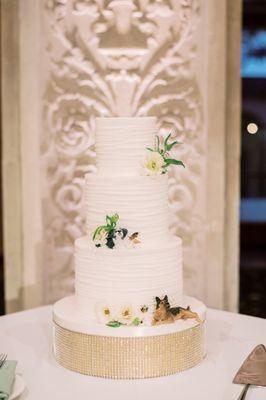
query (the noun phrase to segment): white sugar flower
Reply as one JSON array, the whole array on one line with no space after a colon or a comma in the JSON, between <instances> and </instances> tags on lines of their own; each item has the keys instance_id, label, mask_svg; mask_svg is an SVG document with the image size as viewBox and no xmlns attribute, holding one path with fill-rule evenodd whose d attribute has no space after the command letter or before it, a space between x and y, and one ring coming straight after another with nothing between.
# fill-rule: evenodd
<instances>
[{"instance_id":1,"label":"white sugar flower","mask_svg":"<svg viewBox=\"0 0 266 400\"><path fill-rule=\"evenodd\" d=\"M153 307L143 304L139 306L136 313L138 318L141 320L144 326L150 326L152 321L153 315Z\"/></svg>"},{"instance_id":2,"label":"white sugar flower","mask_svg":"<svg viewBox=\"0 0 266 400\"><path fill-rule=\"evenodd\" d=\"M144 160L143 165L145 175L153 175L162 174L163 172L163 167L165 163L163 157L157 152L153 152L149 151Z\"/></svg>"},{"instance_id":3,"label":"white sugar flower","mask_svg":"<svg viewBox=\"0 0 266 400\"><path fill-rule=\"evenodd\" d=\"M107 232L103 229L100 230L96 233L95 238L94 240L100 242L104 242L102 241L106 240L107 236Z\"/></svg>"},{"instance_id":4,"label":"white sugar flower","mask_svg":"<svg viewBox=\"0 0 266 400\"><path fill-rule=\"evenodd\" d=\"M114 319L113 313L113 309L112 308L109 304L105 303L100 303L96 304L96 317L99 323L104 324L105 324Z\"/></svg>"},{"instance_id":5,"label":"white sugar flower","mask_svg":"<svg viewBox=\"0 0 266 400\"><path fill-rule=\"evenodd\" d=\"M131 304L126 304L121 307L119 312L118 314L118 318L119 322L124 323L122 324L130 325L133 319L134 319L134 315L133 308Z\"/></svg>"},{"instance_id":6,"label":"white sugar flower","mask_svg":"<svg viewBox=\"0 0 266 400\"><path fill-rule=\"evenodd\" d=\"M99 229L96 233L93 240L96 247L100 247L105 244L107 237L107 232L103 229Z\"/></svg>"}]
</instances>

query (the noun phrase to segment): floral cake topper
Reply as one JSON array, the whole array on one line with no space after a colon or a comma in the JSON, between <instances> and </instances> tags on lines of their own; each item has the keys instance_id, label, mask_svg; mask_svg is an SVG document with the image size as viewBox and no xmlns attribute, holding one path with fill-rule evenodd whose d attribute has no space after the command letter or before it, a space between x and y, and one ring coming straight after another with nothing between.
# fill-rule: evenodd
<instances>
[{"instance_id":1,"label":"floral cake topper","mask_svg":"<svg viewBox=\"0 0 266 400\"><path fill-rule=\"evenodd\" d=\"M146 156L143 165L145 175L149 175L166 174L167 170L170 165L177 165L185 167L184 163L182 161L171 158L170 152L175 145L179 144L181 143L177 141L169 142L171 136L171 132L164 140L162 146L158 135L155 136L155 143L154 148L146 147L149 152Z\"/></svg>"},{"instance_id":2,"label":"floral cake topper","mask_svg":"<svg viewBox=\"0 0 266 400\"><path fill-rule=\"evenodd\" d=\"M139 236L139 232L135 232L129 235L128 229L119 227L118 228L117 224L119 220L119 215L116 213L112 215L106 215L106 221L105 225L98 226L95 230L93 234L93 240L96 247L106 246L111 249L112 249L117 245L118 241L123 241L127 239L126 244L129 244L131 248L136 245L141 243Z\"/></svg>"}]
</instances>

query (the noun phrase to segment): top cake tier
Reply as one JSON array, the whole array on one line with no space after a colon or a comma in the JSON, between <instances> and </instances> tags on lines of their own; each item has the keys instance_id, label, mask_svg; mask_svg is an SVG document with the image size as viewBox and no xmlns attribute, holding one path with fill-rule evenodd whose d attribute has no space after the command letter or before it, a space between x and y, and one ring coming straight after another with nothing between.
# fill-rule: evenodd
<instances>
[{"instance_id":1,"label":"top cake tier","mask_svg":"<svg viewBox=\"0 0 266 400\"><path fill-rule=\"evenodd\" d=\"M133 176L140 175L141 164L145 151L146 147L152 147L154 142L154 136L156 132L156 117L150 117L132 118L96 118L96 137L95 141L96 153L96 163L99 174L113 176Z\"/></svg>"}]
</instances>

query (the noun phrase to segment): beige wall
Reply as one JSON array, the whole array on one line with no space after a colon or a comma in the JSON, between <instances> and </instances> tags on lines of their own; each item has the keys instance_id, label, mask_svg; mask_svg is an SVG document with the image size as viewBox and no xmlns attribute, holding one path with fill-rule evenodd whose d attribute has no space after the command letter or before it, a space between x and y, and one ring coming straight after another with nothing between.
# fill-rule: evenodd
<instances>
[{"instance_id":1,"label":"beige wall","mask_svg":"<svg viewBox=\"0 0 266 400\"><path fill-rule=\"evenodd\" d=\"M98 1L66 0L60 1L4 0L2 6L3 54L3 100L4 191L6 298L8 311L52 302L73 290L73 242L84 230L82 191L84 172L94 171L94 120L97 115L157 115L159 129L174 130L183 144L179 149L179 157L185 161L188 168L171 170L169 193L172 215L172 231L184 239L184 271L186 292L205 300L209 306L233 310L237 308L238 289L239 105L240 1L193 1L175 0L162 2L150 1Z\"/></svg>"}]
</instances>

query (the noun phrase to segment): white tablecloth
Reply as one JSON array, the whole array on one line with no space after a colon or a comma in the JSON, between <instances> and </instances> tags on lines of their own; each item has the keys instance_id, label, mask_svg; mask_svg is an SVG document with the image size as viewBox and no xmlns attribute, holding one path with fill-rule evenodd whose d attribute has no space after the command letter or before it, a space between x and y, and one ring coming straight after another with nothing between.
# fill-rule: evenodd
<instances>
[{"instance_id":1,"label":"white tablecloth","mask_svg":"<svg viewBox=\"0 0 266 400\"><path fill-rule=\"evenodd\" d=\"M85 399L132 400L179 400L236 400L243 387L231 383L233 377L247 355L258 344L262 343L266 344L266 320L209 309L207 319L207 356L200 365L177 375L162 378L142 380L120 381L96 378L85 376L66 370L55 362L52 352L52 310L49 306L0 317L0 352L7 352L10 358L18 359L18 368L22 373L27 385L27 391L22 398L29 400L81 400ZM266 400L266 388L251 388L245 400Z\"/></svg>"}]
</instances>

